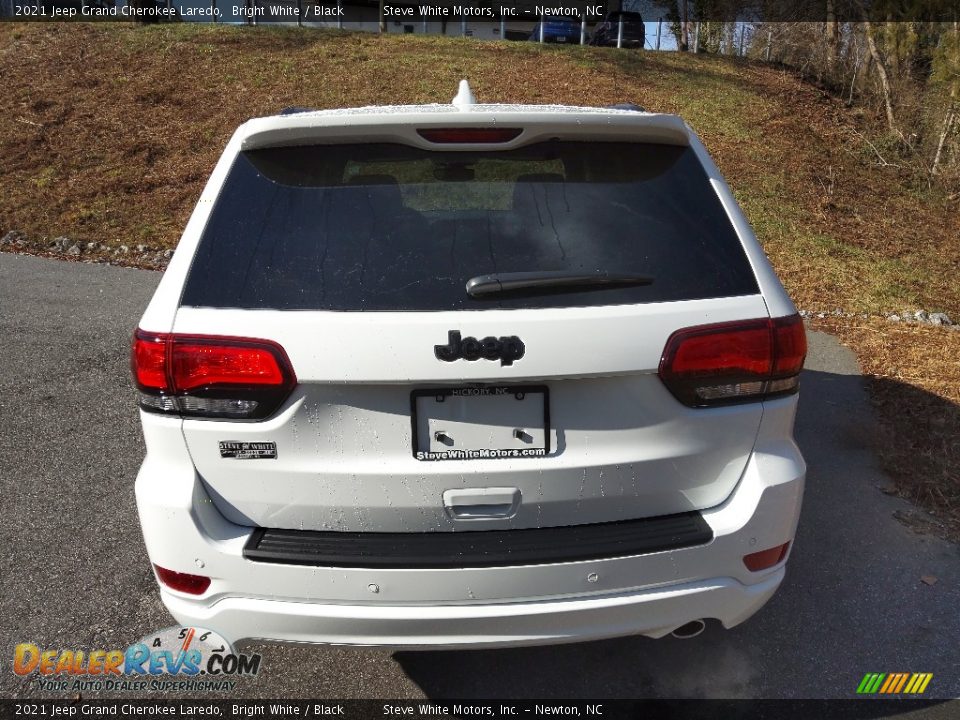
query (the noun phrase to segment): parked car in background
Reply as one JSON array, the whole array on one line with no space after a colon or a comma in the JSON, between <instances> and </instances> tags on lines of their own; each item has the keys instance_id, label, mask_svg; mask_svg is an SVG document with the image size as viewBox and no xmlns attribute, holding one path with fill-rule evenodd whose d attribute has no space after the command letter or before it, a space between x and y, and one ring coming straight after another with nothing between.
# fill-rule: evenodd
<instances>
[{"instance_id":1,"label":"parked car in background","mask_svg":"<svg viewBox=\"0 0 960 720\"><path fill-rule=\"evenodd\" d=\"M542 42L557 43L580 44L581 22L575 18L567 17L558 17L556 18L546 19L535 25L528 40L539 42L541 38L541 24L543 33Z\"/></svg>"},{"instance_id":2,"label":"parked car in background","mask_svg":"<svg viewBox=\"0 0 960 720\"><path fill-rule=\"evenodd\" d=\"M597 46L617 46L620 32L620 22L622 17L623 23L621 47L643 48L645 41L645 27L641 15L635 12L623 11L615 11L608 14L605 20L596 29L590 44Z\"/></svg>"}]
</instances>

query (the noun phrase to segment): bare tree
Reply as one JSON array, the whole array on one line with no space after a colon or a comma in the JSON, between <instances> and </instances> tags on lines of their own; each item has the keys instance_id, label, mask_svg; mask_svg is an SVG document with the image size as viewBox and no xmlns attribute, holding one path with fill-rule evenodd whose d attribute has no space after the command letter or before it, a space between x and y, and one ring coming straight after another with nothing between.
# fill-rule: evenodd
<instances>
[{"instance_id":1,"label":"bare tree","mask_svg":"<svg viewBox=\"0 0 960 720\"><path fill-rule=\"evenodd\" d=\"M881 87L887 124L890 131L894 133L898 133L894 116L892 96L889 79L884 62L877 49L873 34L873 23L868 21L865 24L865 35L868 48L876 70Z\"/></svg>"},{"instance_id":2,"label":"bare tree","mask_svg":"<svg viewBox=\"0 0 960 720\"><path fill-rule=\"evenodd\" d=\"M826 25L825 30L827 45L827 72L832 75L836 66L840 38L839 29L839 23L836 16L835 0L827 0L826 5Z\"/></svg>"},{"instance_id":3,"label":"bare tree","mask_svg":"<svg viewBox=\"0 0 960 720\"><path fill-rule=\"evenodd\" d=\"M947 111L944 120L941 133L940 133L935 153L930 172L932 176L937 174L946 140L950 132L956 117L956 83L952 87Z\"/></svg>"},{"instance_id":4,"label":"bare tree","mask_svg":"<svg viewBox=\"0 0 960 720\"><path fill-rule=\"evenodd\" d=\"M911 173L917 182L934 183L946 190L948 196L960 197L960 98L960 21L896 21L897 15L872 16L855 0L862 21L854 22L839 19L847 13L846 0L829 0L836 12L824 22L752 23L746 49L748 57L781 63L842 98L848 106L863 105L871 109L857 135L867 151L884 159L880 164Z\"/></svg>"},{"instance_id":5,"label":"bare tree","mask_svg":"<svg viewBox=\"0 0 960 720\"><path fill-rule=\"evenodd\" d=\"M954 21L951 35L941 41L940 54L934 61L934 81L947 84L949 88L949 95L944 118L938 138L933 160L931 165L930 174L935 176L938 172L947 140L954 124L957 119L957 104L958 84L960 84L960 22Z\"/></svg>"}]
</instances>

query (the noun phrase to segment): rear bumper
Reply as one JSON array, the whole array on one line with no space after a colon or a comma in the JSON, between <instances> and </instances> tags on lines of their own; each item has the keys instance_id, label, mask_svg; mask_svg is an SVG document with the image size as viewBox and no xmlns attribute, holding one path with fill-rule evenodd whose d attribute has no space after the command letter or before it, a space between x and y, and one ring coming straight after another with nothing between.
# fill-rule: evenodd
<instances>
[{"instance_id":1,"label":"rear bumper","mask_svg":"<svg viewBox=\"0 0 960 720\"><path fill-rule=\"evenodd\" d=\"M729 578L689 583L616 595L563 600L504 604L447 606L393 606L335 605L235 597L227 598L207 607L164 590L161 595L170 612L183 624L215 629L234 642L258 639L271 641L407 648L499 647L572 642L637 634L660 638L694 618L717 617L729 628L752 616L774 593L784 576L782 567L755 585L745 586Z\"/></svg>"},{"instance_id":2,"label":"rear bumper","mask_svg":"<svg viewBox=\"0 0 960 720\"><path fill-rule=\"evenodd\" d=\"M792 541L799 514L806 467L791 437L794 397L776 401L779 412L767 412L752 456L736 489L721 505L701 512L714 537L702 545L622 557L497 567L451 568L352 568L255 562L243 556L253 528L227 521L214 506L188 455L175 419L151 420L151 431L146 434L148 453L137 480L136 495L147 550L152 562L174 571L207 575L213 582L199 598L163 588L163 600L177 621L216 630L231 641L258 640L425 648L448 647L487 647L576 641L634 634L659 637L692 620L716 618L728 629L750 617L770 598L784 577L784 562L761 572L749 572L742 556ZM157 426L169 422L168 432Z\"/></svg>"},{"instance_id":3,"label":"rear bumper","mask_svg":"<svg viewBox=\"0 0 960 720\"><path fill-rule=\"evenodd\" d=\"M548 30L545 34L543 39L543 43L579 44L580 39L579 32L572 34L568 34L560 32L552 32ZM533 41L538 42L540 41L539 32L530 38Z\"/></svg>"}]
</instances>

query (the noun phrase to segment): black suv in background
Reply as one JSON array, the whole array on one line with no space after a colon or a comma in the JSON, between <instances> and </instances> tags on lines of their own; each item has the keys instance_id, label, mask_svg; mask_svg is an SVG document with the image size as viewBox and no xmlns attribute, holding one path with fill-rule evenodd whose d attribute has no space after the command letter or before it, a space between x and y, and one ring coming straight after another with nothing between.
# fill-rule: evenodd
<instances>
[{"instance_id":1,"label":"black suv in background","mask_svg":"<svg viewBox=\"0 0 960 720\"><path fill-rule=\"evenodd\" d=\"M620 22L622 17L623 25L621 47L643 48L645 40L645 27L641 15L635 12L623 11L614 11L609 13L604 21L598 25L590 44L596 46L617 46Z\"/></svg>"}]
</instances>

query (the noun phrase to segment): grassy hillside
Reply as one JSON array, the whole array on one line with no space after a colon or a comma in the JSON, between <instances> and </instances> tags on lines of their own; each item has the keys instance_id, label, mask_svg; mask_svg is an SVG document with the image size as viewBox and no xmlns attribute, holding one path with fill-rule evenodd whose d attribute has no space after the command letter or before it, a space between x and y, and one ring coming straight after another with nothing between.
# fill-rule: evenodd
<instances>
[{"instance_id":1,"label":"grassy hillside","mask_svg":"<svg viewBox=\"0 0 960 720\"><path fill-rule=\"evenodd\" d=\"M880 318L901 310L945 311L960 321L960 213L957 208L906 186L891 168L879 168L862 134L871 120L784 71L710 56L623 52L602 49L272 28L181 26L71 25L0 25L0 102L1 232L20 229L39 252L58 234L85 242L172 247L220 151L237 123L293 105L332 107L390 103L449 102L461 77L469 77L480 100L601 105L631 100L651 110L679 113L696 129L719 164L798 306L814 312L847 311L858 316L833 323L834 329L857 349L866 370L877 378L874 389L890 438L915 438L925 457L918 466L903 442L883 443L891 468L901 474L900 491L933 506L960 508L960 365L960 333L928 327L901 329ZM909 401L916 416L905 421L896 410L905 387L923 391ZM935 448L920 436L941 438Z\"/></svg>"}]
</instances>

